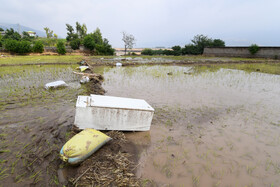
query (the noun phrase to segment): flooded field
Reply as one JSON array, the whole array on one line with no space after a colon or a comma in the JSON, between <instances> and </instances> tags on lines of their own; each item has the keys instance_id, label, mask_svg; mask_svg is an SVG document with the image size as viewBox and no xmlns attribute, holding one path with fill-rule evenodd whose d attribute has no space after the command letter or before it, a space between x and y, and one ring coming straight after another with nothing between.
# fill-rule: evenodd
<instances>
[{"instance_id":1,"label":"flooded field","mask_svg":"<svg viewBox=\"0 0 280 187\"><path fill-rule=\"evenodd\" d=\"M162 186L166 185L177 186L280 186L280 119L279 115L280 107L280 76L276 75L229 69L224 66L148 66L113 68L103 67L96 68L96 72L103 73L105 80L103 86L109 95L144 99L156 109L150 132L126 134L129 138L141 147L143 147L138 168L138 175L147 185Z\"/></svg>"},{"instance_id":2,"label":"flooded field","mask_svg":"<svg viewBox=\"0 0 280 187\"><path fill-rule=\"evenodd\" d=\"M136 132L124 133L129 140L127 145L122 145L120 149L136 154L133 158L137 165L134 170L144 186L280 186L280 119L279 115L280 107L280 83L279 68L274 64L248 64L228 65L177 66L173 65L167 66L162 65L121 67L98 66L94 67L95 72L102 74L105 78L103 85L107 95L144 99L155 108L155 112L150 132ZM55 185L66 184L72 174L78 171L82 173L88 168L87 163L95 163L94 159L88 159L81 168L71 168L62 162L57 154L62 146L73 134L70 128L74 122L76 97L83 94L96 93L88 87L79 83L79 76L73 74L77 64L62 65L4 66L0 70L0 186ZM47 90L43 87L46 83L58 80L64 80L69 86L63 89ZM111 150L113 144L104 148L105 152ZM96 154L102 159L102 150ZM116 147L113 151L120 151Z\"/></svg>"}]
</instances>

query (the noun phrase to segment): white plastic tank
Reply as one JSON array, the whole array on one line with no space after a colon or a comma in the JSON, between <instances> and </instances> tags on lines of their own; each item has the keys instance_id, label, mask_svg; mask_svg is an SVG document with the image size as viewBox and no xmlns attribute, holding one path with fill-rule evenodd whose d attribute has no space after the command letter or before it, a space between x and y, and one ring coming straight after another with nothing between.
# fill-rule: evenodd
<instances>
[{"instance_id":1,"label":"white plastic tank","mask_svg":"<svg viewBox=\"0 0 280 187\"><path fill-rule=\"evenodd\" d=\"M93 95L88 96L78 96L76 107L76 112L74 125L75 124L79 129L92 128L99 130L108 130L131 131L146 131L150 130L150 128L154 112L154 109L144 100L140 99L136 99L117 97L107 96Z\"/></svg>"}]
</instances>

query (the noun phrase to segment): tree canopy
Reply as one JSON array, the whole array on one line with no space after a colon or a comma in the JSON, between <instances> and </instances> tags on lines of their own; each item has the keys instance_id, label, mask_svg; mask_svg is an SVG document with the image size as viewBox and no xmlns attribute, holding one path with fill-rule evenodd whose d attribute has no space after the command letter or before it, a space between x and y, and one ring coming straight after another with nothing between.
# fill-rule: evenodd
<instances>
[{"instance_id":1,"label":"tree canopy","mask_svg":"<svg viewBox=\"0 0 280 187\"><path fill-rule=\"evenodd\" d=\"M123 37L122 38L123 43L124 41L125 51L125 56L126 54L127 49L132 49L133 47L134 44L135 46L135 41L136 41L135 37L131 34L125 33L127 32L122 32Z\"/></svg>"}]
</instances>

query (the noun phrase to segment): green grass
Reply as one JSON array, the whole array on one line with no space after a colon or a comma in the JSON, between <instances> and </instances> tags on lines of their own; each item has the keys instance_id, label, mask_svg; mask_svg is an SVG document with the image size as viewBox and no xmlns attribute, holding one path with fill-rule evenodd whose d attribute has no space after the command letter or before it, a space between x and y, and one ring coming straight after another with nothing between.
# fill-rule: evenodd
<instances>
[{"instance_id":1,"label":"green grass","mask_svg":"<svg viewBox=\"0 0 280 187\"><path fill-rule=\"evenodd\" d=\"M67 63L71 64L76 63L82 60L82 58L84 57L76 55L78 56L64 55L66 56L10 56L2 58L0 58L0 65L6 64L9 65L29 64L33 64L48 63Z\"/></svg>"}]
</instances>

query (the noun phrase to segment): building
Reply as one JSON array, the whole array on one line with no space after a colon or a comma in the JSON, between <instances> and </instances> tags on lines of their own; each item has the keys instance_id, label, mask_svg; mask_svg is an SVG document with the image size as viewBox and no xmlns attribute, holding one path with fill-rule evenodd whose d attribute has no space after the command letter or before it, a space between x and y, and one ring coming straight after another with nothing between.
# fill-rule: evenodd
<instances>
[{"instance_id":1,"label":"building","mask_svg":"<svg viewBox=\"0 0 280 187\"><path fill-rule=\"evenodd\" d=\"M27 31L27 33L28 33L30 37L36 37L36 32L32 31Z\"/></svg>"},{"instance_id":2,"label":"building","mask_svg":"<svg viewBox=\"0 0 280 187\"><path fill-rule=\"evenodd\" d=\"M3 36L6 34L6 31L0 31L0 35Z\"/></svg>"}]
</instances>

